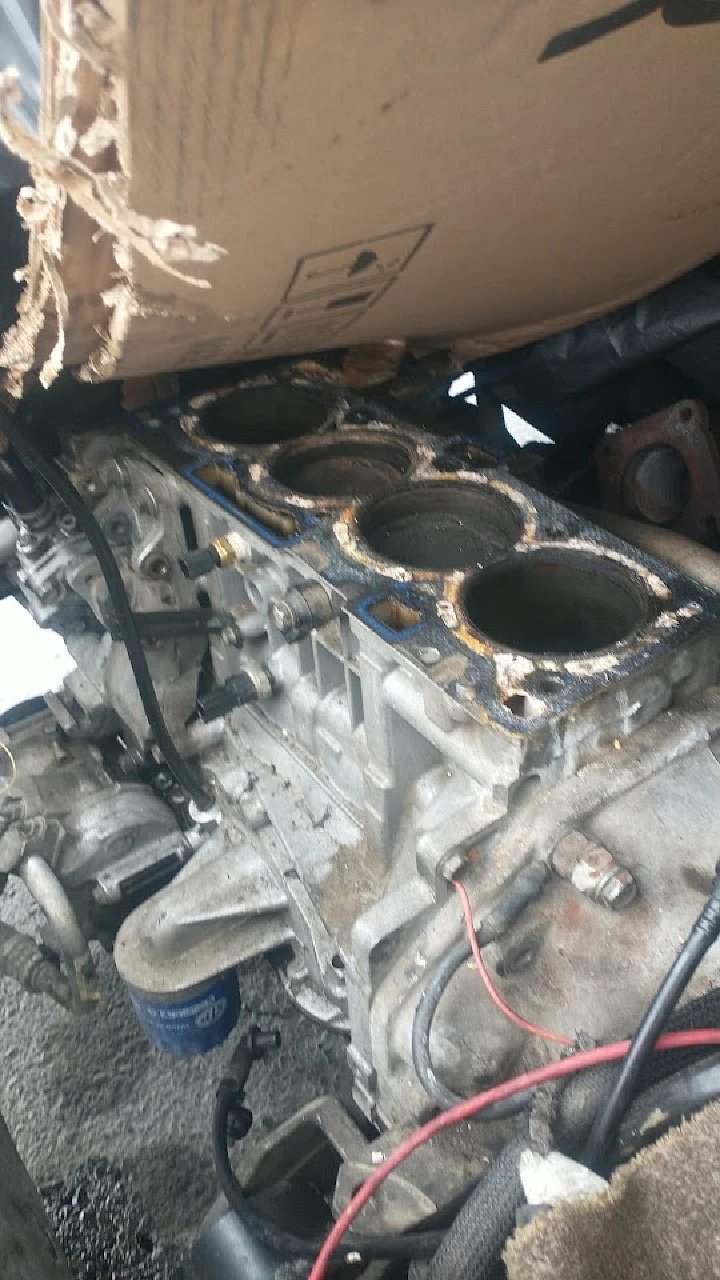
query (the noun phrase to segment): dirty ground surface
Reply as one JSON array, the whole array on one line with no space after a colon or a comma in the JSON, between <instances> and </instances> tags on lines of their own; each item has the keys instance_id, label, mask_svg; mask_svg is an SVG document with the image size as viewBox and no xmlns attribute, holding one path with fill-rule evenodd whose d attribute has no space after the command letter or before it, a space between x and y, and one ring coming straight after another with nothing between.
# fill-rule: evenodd
<instances>
[{"instance_id":1,"label":"dirty ground surface","mask_svg":"<svg viewBox=\"0 0 720 1280\"><path fill-rule=\"evenodd\" d=\"M283 1046L252 1073L247 1096L258 1135L287 1118L297 1107L325 1092L349 1097L349 1077L343 1039L312 1024L289 1005L277 977L266 962L253 963L240 971L243 1011L237 1028L225 1046L196 1059L173 1059L154 1050L140 1028L110 957L101 952L98 957L104 1000L96 1011L82 1018L65 1013L45 998L28 997L8 981L0 981L0 1109L34 1180L43 1185L65 1180L85 1161L104 1160L128 1173L130 1182L117 1190L121 1202L136 1192L153 1223L156 1236L166 1247L189 1242L217 1193L211 1153L211 1116L215 1088L236 1038L255 1022L265 1030L279 1028ZM12 879L0 900L0 916L17 927L36 931L38 918L23 886ZM52 1191L52 1206L67 1204L68 1183ZM141 1269L127 1271L128 1280L141 1280L155 1273Z\"/></svg>"},{"instance_id":2,"label":"dirty ground surface","mask_svg":"<svg viewBox=\"0 0 720 1280\"><path fill-rule=\"evenodd\" d=\"M44 1186L42 1192L45 1208L59 1245L65 1255L75 1280L189 1280L189 1260L182 1246L167 1246L158 1240L154 1224L144 1204L134 1189L132 1175L104 1160L89 1160L68 1176Z\"/></svg>"}]
</instances>

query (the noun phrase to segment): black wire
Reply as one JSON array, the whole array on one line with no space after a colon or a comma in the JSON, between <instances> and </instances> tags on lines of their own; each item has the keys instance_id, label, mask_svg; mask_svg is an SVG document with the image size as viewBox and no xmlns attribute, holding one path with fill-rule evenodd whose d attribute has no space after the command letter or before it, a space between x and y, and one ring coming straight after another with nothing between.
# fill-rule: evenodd
<instances>
[{"instance_id":1,"label":"black wire","mask_svg":"<svg viewBox=\"0 0 720 1280\"><path fill-rule=\"evenodd\" d=\"M657 1083L637 1097L632 1104L618 1131L615 1156L625 1161L642 1147L656 1141L663 1133L720 1096L720 1060L716 1056L712 1061L697 1063Z\"/></svg>"},{"instance_id":2,"label":"black wire","mask_svg":"<svg viewBox=\"0 0 720 1280\"><path fill-rule=\"evenodd\" d=\"M472 956L470 942L463 939L450 947L425 985L416 1009L412 1030L412 1056L417 1075L429 1097L444 1111L466 1100L447 1087L438 1077L433 1067L430 1050L430 1036L435 1015L442 997L455 974ZM502 935L527 905L538 897L544 887L549 873L544 863L532 863L521 870L477 930L478 943L482 947ZM526 1108L533 1095L532 1091L525 1092L485 1108L476 1118L482 1121L495 1121L515 1116Z\"/></svg>"},{"instance_id":3,"label":"black wire","mask_svg":"<svg viewBox=\"0 0 720 1280\"><path fill-rule=\"evenodd\" d=\"M460 941L449 948L426 984L417 1006L412 1029L412 1053L414 1066L419 1079L429 1096L442 1110L447 1110L466 1100L443 1083L437 1075L433 1066L430 1051L430 1034L435 1015L441 999L454 975L473 956L469 942ZM509 1118L518 1114L526 1108L533 1092L528 1090L483 1109L476 1118L485 1122ZM487 945L482 929L477 932L480 945Z\"/></svg>"},{"instance_id":4,"label":"black wire","mask_svg":"<svg viewBox=\"0 0 720 1280\"><path fill-rule=\"evenodd\" d=\"M111 549L98 522L69 479L53 461L45 457L26 438L23 432L7 413L0 406L0 431L6 435L25 464L40 475L73 516L88 541L100 567L129 660L152 735L176 781L202 811L213 805L213 797L198 773L184 758L177 748L167 726L155 691L147 661L121 574Z\"/></svg>"},{"instance_id":5,"label":"black wire","mask_svg":"<svg viewBox=\"0 0 720 1280\"><path fill-rule=\"evenodd\" d=\"M652 1052L657 1039L664 1029L673 1010L707 952L720 935L720 879L717 878L711 894L696 921L688 937L658 990L640 1024L608 1098L597 1114L585 1148L583 1159L593 1169L602 1165L606 1153L614 1141L619 1126L636 1092L638 1079Z\"/></svg>"},{"instance_id":6,"label":"black wire","mask_svg":"<svg viewBox=\"0 0 720 1280\"><path fill-rule=\"evenodd\" d=\"M213 1151L218 1180L230 1207L250 1233L266 1248L285 1259L315 1260L325 1238L304 1239L272 1223L258 1212L245 1195L232 1169L228 1149L228 1130L230 1118L236 1111L253 1061L252 1050L246 1055L241 1041L238 1058L234 1055L236 1072L222 1081L218 1089L213 1117ZM363 1236L349 1234L346 1243L336 1254L336 1260L345 1260L348 1254L360 1254L364 1261L422 1259L432 1257L444 1239L446 1232L429 1230L402 1234Z\"/></svg>"}]
</instances>

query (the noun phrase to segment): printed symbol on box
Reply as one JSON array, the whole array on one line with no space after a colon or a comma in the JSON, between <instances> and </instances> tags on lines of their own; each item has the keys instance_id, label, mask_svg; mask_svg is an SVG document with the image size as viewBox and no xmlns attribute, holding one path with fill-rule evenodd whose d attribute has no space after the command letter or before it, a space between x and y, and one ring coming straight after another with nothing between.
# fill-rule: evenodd
<instances>
[{"instance_id":1,"label":"printed symbol on box","mask_svg":"<svg viewBox=\"0 0 720 1280\"><path fill-rule=\"evenodd\" d=\"M299 259L280 305L273 310L261 326L245 343L245 351L278 344L305 347L327 340L348 327L378 301L395 282L430 234L433 223L303 256Z\"/></svg>"},{"instance_id":2,"label":"printed symbol on box","mask_svg":"<svg viewBox=\"0 0 720 1280\"><path fill-rule=\"evenodd\" d=\"M323 294L357 295L363 290L358 286L365 286L373 291L375 285L395 278L403 270L429 234L433 224L427 224L304 256L300 258L285 296L285 301L293 301Z\"/></svg>"},{"instance_id":3,"label":"printed symbol on box","mask_svg":"<svg viewBox=\"0 0 720 1280\"><path fill-rule=\"evenodd\" d=\"M343 293L340 297L326 295L301 301L295 304L284 303L268 318L261 332L254 340L265 346L281 335L284 340L291 341L296 333L300 339L316 330L324 337L329 337L346 327L384 294L393 282L393 277L388 281L383 281L374 289L357 289L351 293Z\"/></svg>"}]
</instances>

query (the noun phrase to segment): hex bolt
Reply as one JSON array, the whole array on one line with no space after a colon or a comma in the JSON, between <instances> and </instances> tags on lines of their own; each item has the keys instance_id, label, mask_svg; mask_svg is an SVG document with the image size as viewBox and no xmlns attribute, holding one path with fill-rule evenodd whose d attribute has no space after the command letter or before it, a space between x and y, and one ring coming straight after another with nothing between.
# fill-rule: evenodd
<instances>
[{"instance_id":1,"label":"hex bolt","mask_svg":"<svg viewBox=\"0 0 720 1280\"><path fill-rule=\"evenodd\" d=\"M295 643L307 637L316 628L325 624L334 616L333 604L326 590L319 583L309 582L289 589L283 598L272 601L269 608L269 616L272 623L288 643Z\"/></svg>"},{"instance_id":2,"label":"hex bolt","mask_svg":"<svg viewBox=\"0 0 720 1280\"><path fill-rule=\"evenodd\" d=\"M281 634L286 635L291 632L295 624L295 615L291 605L285 598L271 602L269 613L272 623Z\"/></svg>"},{"instance_id":3,"label":"hex bolt","mask_svg":"<svg viewBox=\"0 0 720 1280\"><path fill-rule=\"evenodd\" d=\"M578 831L569 831L557 844L551 855L551 865L556 874L570 882L575 888L593 901L613 910L625 909L637 895L637 884L629 870L618 863L610 852Z\"/></svg>"}]
</instances>

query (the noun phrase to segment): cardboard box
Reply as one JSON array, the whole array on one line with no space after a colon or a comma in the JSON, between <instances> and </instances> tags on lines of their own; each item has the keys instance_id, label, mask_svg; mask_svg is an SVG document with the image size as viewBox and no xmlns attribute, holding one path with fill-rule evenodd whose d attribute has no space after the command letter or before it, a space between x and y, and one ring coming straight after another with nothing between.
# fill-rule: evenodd
<instances>
[{"instance_id":1,"label":"cardboard box","mask_svg":"<svg viewBox=\"0 0 720 1280\"><path fill-rule=\"evenodd\" d=\"M43 39L43 97L39 139L29 138L11 116L12 77L2 79L2 137L31 163L37 192L20 200L31 233L30 263L20 322L6 337L1 358L17 386L24 371L41 362L46 383L66 362L92 380L399 338L435 345L452 343L460 356L486 354L527 342L640 297L720 250L720 170L716 132L720 109L720 23L676 25L678 5L666 4L625 25L607 18L611 0L260 0L45 0ZM561 34L590 21L577 39Z\"/></svg>"}]
</instances>

